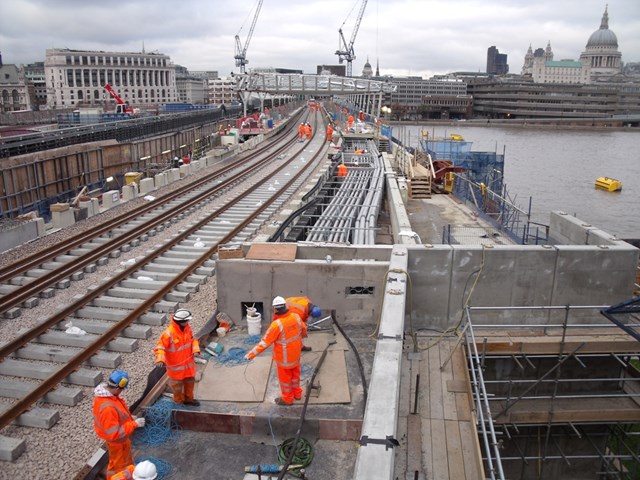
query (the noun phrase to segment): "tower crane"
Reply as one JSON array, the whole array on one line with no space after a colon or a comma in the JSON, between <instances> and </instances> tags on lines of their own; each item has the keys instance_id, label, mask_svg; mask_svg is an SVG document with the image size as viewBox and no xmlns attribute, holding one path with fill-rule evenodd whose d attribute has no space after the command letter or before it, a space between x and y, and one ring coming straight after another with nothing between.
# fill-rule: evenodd
<instances>
[{"instance_id":1,"label":"tower crane","mask_svg":"<svg viewBox=\"0 0 640 480\"><path fill-rule=\"evenodd\" d=\"M256 11L248 34L243 47L243 45L238 34L235 35L235 39L236 45L234 59L235 57L235 65L240 68L240 73L245 73L245 66L248 62L246 54L257 20L263 1L264 0L259 0L257 6Z\"/></svg>"},{"instance_id":2,"label":"tower crane","mask_svg":"<svg viewBox=\"0 0 640 480\"><path fill-rule=\"evenodd\" d=\"M347 60L346 77L352 77L352 62L356 57L353 47L358 30L364 13L367 2L367 0L363 0L360 9L351 38L348 45L343 34L342 27L346 21L342 25L339 29L339 38L340 48L335 53L338 57L340 64Z\"/></svg>"}]
</instances>

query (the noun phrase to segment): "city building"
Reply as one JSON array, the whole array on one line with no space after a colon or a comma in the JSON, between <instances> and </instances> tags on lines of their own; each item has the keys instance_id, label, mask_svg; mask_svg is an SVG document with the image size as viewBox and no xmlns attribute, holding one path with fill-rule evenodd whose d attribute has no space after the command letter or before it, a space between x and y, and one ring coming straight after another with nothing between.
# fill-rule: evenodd
<instances>
[{"instance_id":1,"label":"city building","mask_svg":"<svg viewBox=\"0 0 640 480\"><path fill-rule=\"evenodd\" d=\"M208 103L216 105L228 105L238 102L238 96L236 90L236 82L232 79L224 79L218 78L216 79L209 79L207 82L207 87Z\"/></svg>"},{"instance_id":2,"label":"city building","mask_svg":"<svg viewBox=\"0 0 640 480\"><path fill-rule=\"evenodd\" d=\"M45 72L47 84L47 108L63 108L79 106L111 106L113 102L103 87L108 83L124 101L132 105L141 106L177 102L175 68L169 56L157 53L135 52L114 52L61 49L46 49Z\"/></svg>"},{"instance_id":3,"label":"city building","mask_svg":"<svg viewBox=\"0 0 640 480\"><path fill-rule=\"evenodd\" d=\"M31 101L27 83L21 70L15 64L3 64L1 53L0 56L0 113L13 112L27 110L31 110Z\"/></svg>"},{"instance_id":4,"label":"city building","mask_svg":"<svg viewBox=\"0 0 640 480\"><path fill-rule=\"evenodd\" d=\"M490 74L497 75L506 75L509 71L509 66L507 62L507 54L501 54L495 46L490 46L487 51L487 61L486 72Z\"/></svg>"},{"instance_id":5,"label":"city building","mask_svg":"<svg viewBox=\"0 0 640 480\"><path fill-rule=\"evenodd\" d=\"M369 79L373 77L373 70L368 58L363 68L362 75L363 78L365 78Z\"/></svg>"},{"instance_id":6,"label":"city building","mask_svg":"<svg viewBox=\"0 0 640 480\"><path fill-rule=\"evenodd\" d=\"M46 79L44 69L44 62L34 62L36 63L25 65L20 67L23 72L25 79L29 85L33 85L33 94L30 99L33 110L39 110L46 107L47 94L46 89Z\"/></svg>"},{"instance_id":7,"label":"city building","mask_svg":"<svg viewBox=\"0 0 640 480\"><path fill-rule=\"evenodd\" d=\"M622 72L621 54L618 50L618 42L615 33L608 28L608 7L605 8L600 27L589 38L585 49L580 56L580 61L586 66L590 67L590 78L591 82L606 81Z\"/></svg>"}]
</instances>

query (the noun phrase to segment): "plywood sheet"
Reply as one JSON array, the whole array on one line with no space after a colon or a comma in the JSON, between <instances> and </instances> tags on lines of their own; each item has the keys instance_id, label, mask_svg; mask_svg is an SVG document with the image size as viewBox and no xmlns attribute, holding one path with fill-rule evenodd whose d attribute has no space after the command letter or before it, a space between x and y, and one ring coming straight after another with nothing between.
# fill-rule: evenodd
<instances>
[{"instance_id":1,"label":"plywood sheet","mask_svg":"<svg viewBox=\"0 0 640 480\"><path fill-rule=\"evenodd\" d=\"M334 351L338 350L343 351L348 350L349 346L343 336L338 332L335 334L327 332L317 332L309 331L308 336L302 340L305 346L311 347L313 352L322 352L330 341L336 341L336 344L329 346L329 351Z\"/></svg>"},{"instance_id":2,"label":"plywood sheet","mask_svg":"<svg viewBox=\"0 0 640 480\"><path fill-rule=\"evenodd\" d=\"M317 397L312 394L309 400L309 404L349 403L351 402L344 350L329 350L321 367L317 375L314 383L320 386L319 394ZM303 399L308 387L308 383L313 373L313 369L317 364L320 358L322 352L320 350L315 352L303 352L301 366L301 384L303 388Z\"/></svg>"},{"instance_id":3,"label":"plywood sheet","mask_svg":"<svg viewBox=\"0 0 640 480\"><path fill-rule=\"evenodd\" d=\"M263 402L271 369L272 360L270 352L265 352L249 363L228 367L221 366L215 362L209 362L204 369L202 377L197 385L196 398L200 400L236 402Z\"/></svg>"},{"instance_id":4,"label":"plywood sheet","mask_svg":"<svg viewBox=\"0 0 640 480\"><path fill-rule=\"evenodd\" d=\"M295 261L297 250L297 245L294 243L253 243L247 252L246 259L259 260L268 260Z\"/></svg>"}]
</instances>

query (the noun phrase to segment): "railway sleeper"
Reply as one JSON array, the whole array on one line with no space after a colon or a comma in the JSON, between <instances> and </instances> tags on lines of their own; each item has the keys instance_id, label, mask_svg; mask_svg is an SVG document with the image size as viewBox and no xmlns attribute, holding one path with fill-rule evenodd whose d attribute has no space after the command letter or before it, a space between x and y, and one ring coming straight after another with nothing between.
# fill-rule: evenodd
<instances>
[{"instance_id":1,"label":"railway sleeper","mask_svg":"<svg viewBox=\"0 0 640 480\"><path fill-rule=\"evenodd\" d=\"M137 271L133 278L146 277L154 279L152 280L165 281L172 281L176 276L169 273L157 272L144 270L143 266L143 270ZM203 284L207 282L209 276L205 275L192 274L184 280L189 283L194 283Z\"/></svg>"},{"instance_id":2,"label":"railway sleeper","mask_svg":"<svg viewBox=\"0 0 640 480\"><path fill-rule=\"evenodd\" d=\"M119 321L129 315L130 311L125 309L108 308L108 309L97 307L86 306L74 312L74 317L89 319L95 319L113 321ZM136 323L145 325L158 326L164 325L167 321L167 314L156 312L148 312L140 316L136 321Z\"/></svg>"},{"instance_id":3,"label":"railway sleeper","mask_svg":"<svg viewBox=\"0 0 640 480\"><path fill-rule=\"evenodd\" d=\"M77 355L78 351L76 348L56 346L52 346L43 344L32 344L26 345L9 356L13 358L18 358L54 362L67 363ZM83 364L92 367L110 369L114 369L122 364L122 358L120 354L116 352L99 351Z\"/></svg>"},{"instance_id":4,"label":"railway sleeper","mask_svg":"<svg viewBox=\"0 0 640 480\"><path fill-rule=\"evenodd\" d=\"M112 297L103 295L92 300L91 306L109 308L122 308L130 310L134 310L140 306L145 301L140 299L120 298ZM172 312L177 306L177 302L172 302L165 300L154 303L152 310L156 312Z\"/></svg>"},{"instance_id":5,"label":"railway sleeper","mask_svg":"<svg viewBox=\"0 0 640 480\"><path fill-rule=\"evenodd\" d=\"M11 424L15 425L34 428L49 429L56 424L60 417L59 411L54 409L35 407L17 417ZM0 414L9 409L9 405L0 405Z\"/></svg>"},{"instance_id":6,"label":"railway sleeper","mask_svg":"<svg viewBox=\"0 0 640 480\"><path fill-rule=\"evenodd\" d=\"M53 404L69 406L76 406L83 398L83 392L81 388L74 388L59 386L44 395L42 401ZM7 380L0 379L0 397L19 399L23 398L33 390L34 385L23 381Z\"/></svg>"},{"instance_id":7,"label":"railway sleeper","mask_svg":"<svg viewBox=\"0 0 640 480\"><path fill-rule=\"evenodd\" d=\"M82 335L70 335L60 331L50 331L37 337L37 342L42 344L84 348L90 345L99 338L99 335L90 334ZM136 339L117 337L106 344L104 348L109 351L117 352L130 353L138 349L138 340Z\"/></svg>"},{"instance_id":8,"label":"railway sleeper","mask_svg":"<svg viewBox=\"0 0 640 480\"><path fill-rule=\"evenodd\" d=\"M40 380L46 379L57 371L58 367L51 365L23 361L9 358L0 363L0 375L23 377ZM96 387L102 380L102 372L86 368L82 368L67 376L63 382L67 384L90 387Z\"/></svg>"},{"instance_id":9,"label":"railway sleeper","mask_svg":"<svg viewBox=\"0 0 640 480\"><path fill-rule=\"evenodd\" d=\"M113 327L114 321L89 320L72 317L70 317L60 323L55 327L59 330L66 330L69 322L74 326L83 330L87 333L101 335ZM119 335L126 338L145 339L151 338L152 333L152 329L150 326L140 325L132 325L125 328Z\"/></svg>"}]
</instances>

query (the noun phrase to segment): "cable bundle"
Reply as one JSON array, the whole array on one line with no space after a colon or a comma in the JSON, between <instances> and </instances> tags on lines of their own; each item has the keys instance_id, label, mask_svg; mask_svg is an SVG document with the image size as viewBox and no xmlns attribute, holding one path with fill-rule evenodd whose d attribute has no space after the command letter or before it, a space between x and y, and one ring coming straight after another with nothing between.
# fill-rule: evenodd
<instances>
[{"instance_id":1,"label":"cable bundle","mask_svg":"<svg viewBox=\"0 0 640 480\"><path fill-rule=\"evenodd\" d=\"M231 367L237 365L245 363L244 357L248 351L246 349L239 347L233 347L228 349L226 353L222 353L215 359L216 363L220 364L227 367Z\"/></svg>"},{"instance_id":2,"label":"cable bundle","mask_svg":"<svg viewBox=\"0 0 640 480\"><path fill-rule=\"evenodd\" d=\"M166 399L162 398L153 405L145 409L145 414L146 424L144 428L139 428L135 430L132 438L134 446L141 448L146 446L155 447L162 445L170 441L174 442L178 439L180 432L171 422L171 416L174 403Z\"/></svg>"}]
</instances>

